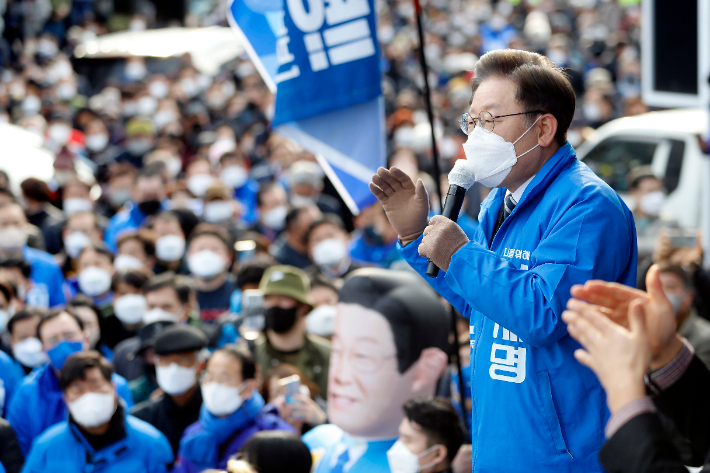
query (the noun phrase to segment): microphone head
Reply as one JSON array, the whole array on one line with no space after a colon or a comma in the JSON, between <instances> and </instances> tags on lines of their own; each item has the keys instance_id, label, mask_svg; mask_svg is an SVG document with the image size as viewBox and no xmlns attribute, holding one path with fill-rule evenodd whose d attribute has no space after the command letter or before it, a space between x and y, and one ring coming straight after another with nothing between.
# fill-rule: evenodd
<instances>
[{"instance_id":1,"label":"microphone head","mask_svg":"<svg viewBox=\"0 0 710 473\"><path fill-rule=\"evenodd\" d=\"M467 191L475 182L475 176L472 163L465 159L458 159L455 163L453 168L448 175L449 185L455 185L466 189Z\"/></svg>"}]
</instances>

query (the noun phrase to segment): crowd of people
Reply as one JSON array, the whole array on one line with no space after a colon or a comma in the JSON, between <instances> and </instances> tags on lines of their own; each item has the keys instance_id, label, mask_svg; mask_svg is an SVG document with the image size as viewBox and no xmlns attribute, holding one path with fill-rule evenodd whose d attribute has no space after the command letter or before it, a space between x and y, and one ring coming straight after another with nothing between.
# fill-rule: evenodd
<instances>
[{"instance_id":1,"label":"crowd of people","mask_svg":"<svg viewBox=\"0 0 710 473\"><path fill-rule=\"evenodd\" d=\"M0 119L38 135L55 157L53 179L17 181L0 169L0 472L88 469L193 472L216 469L238 472L309 472L319 457L311 439L329 423L331 366L344 352L333 341L338 301L345 278L364 266L403 270L409 267L397 249L398 237L379 202L353 216L311 154L268 130L275 100L246 56L237 58L212 77L196 68L188 55L170 62L137 56L128 58L97 79L96 71L72 56L75 45L107 32L174 26L227 25L225 2L192 0L179 6L158 1L112 2L106 0L59 2L22 0L4 4L0 58ZM494 49L515 48L541 52L567 71L578 104L567 138L576 147L591 129L617 117L648 111L640 99L640 2L593 0L429 0L424 6L426 47L443 171L464 156L458 118L469 107L471 72L479 56ZM447 358L432 390L396 405L399 440L386 446L392 471L465 471L471 467L471 376L468 320L457 314L457 331L448 334ZM644 290L647 268L659 263L660 285L670 301L678 328L704 363L710 364L710 277L703 267L701 246L678 246L672 236L675 223L660 218L663 184L647 169L633 169L628 181L639 239L639 288ZM420 91L422 78L415 52L418 44L413 3L408 0L377 1L386 111L388 163L423 181L435 203L428 124ZM479 203L489 190L477 184L458 223L470 238L476 231ZM330 471L344 472L344 463L334 454ZM453 361L453 351L460 351L461 372ZM93 177L78 172L81 165L92 170ZM353 369L369 363L365 356Z\"/></svg>"}]
</instances>

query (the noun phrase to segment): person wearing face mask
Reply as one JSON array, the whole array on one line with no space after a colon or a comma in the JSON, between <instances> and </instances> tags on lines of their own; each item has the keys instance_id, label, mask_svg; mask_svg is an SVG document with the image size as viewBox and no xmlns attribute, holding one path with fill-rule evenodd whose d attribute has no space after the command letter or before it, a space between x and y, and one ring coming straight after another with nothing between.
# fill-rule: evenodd
<instances>
[{"instance_id":1,"label":"person wearing face mask","mask_svg":"<svg viewBox=\"0 0 710 473\"><path fill-rule=\"evenodd\" d=\"M97 351L111 363L114 357L113 352L102 340L102 333L100 323L102 318L100 309L88 298L82 295L78 295L66 305L65 310L81 319L84 325L84 329L89 338L89 350Z\"/></svg>"},{"instance_id":2,"label":"person wearing face mask","mask_svg":"<svg viewBox=\"0 0 710 473\"><path fill-rule=\"evenodd\" d=\"M103 120L94 117L85 127L85 145L88 156L93 162L102 163L108 161L108 156L116 152L110 144L110 134Z\"/></svg>"},{"instance_id":3,"label":"person wearing face mask","mask_svg":"<svg viewBox=\"0 0 710 473\"><path fill-rule=\"evenodd\" d=\"M156 263L152 270L156 274L161 274L169 271L177 274L188 275L189 271L185 257L187 235L198 225L198 219L191 211L184 209L173 209L161 213L153 220L153 230L156 237L155 248Z\"/></svg>"},{"instance_id":4,"label":"person wearing face mask","mask_svg":"<svg viewBox=\"0 0 710 473\"><path fill-rule=\"evenodd\" d=\"M204 204L203 217L205 222L220 226L229 232L232 239L236 239L237 236L244 232L244 228L239 217L243 210L242 205L235 200L230 189L226 186L218 183L209 187L204 196Z\"/></svg>"},{"instance_id":5,"label":"person wearing face mask","mask_svg":"<svg viewBox=\"0 0 710 473\"><path fill-rule=\"evenodd\" d=\"M96 352L88 352L73 356L67 361L58 378L58 383L63 401L68 407L69 416L39 436L26 461L23 471L30 473L39 473L55 469L66 471L91 471L101 464L101 470L109 473L129 471L166 472L174 458L166 437L151 425L128 414L127 408L120 400L113 378L113 370L110 364Z\"/></svg>"},{"instance_id":6,"label":"person wearing face mask","mask_svg":"<svg viewBox=\"0 0 710 473\"><path fill-rule=\"evenodd\" d=\"M263 183L259 189L257 196L258 222L247 230L257 232L266 236L270 242L274 242L285 227L285 219L288 212L288 204L286 191L279 183Z\"/></svg>"},{"instance_id":7,"label":"person wearing face mask","mask_svg":"<svg viewBox=\"0 0 710 473\"><path fill-rule=\"evenodd\" d=\"M95 213L99 214L108 219L112 218L116 213L121 211L127 203L131 201L133 189L135 186L137 171L134 167L127 163L113 163L108 167L107 184L95 206Z\"/></svg>"},{"instance_id":8,"label":"person wearing face mask","mask_svg":"<svg viewBox=\"0 0 710 473\"><path fill-rule=\"evenodd\" d=\"M22 197L26 205L25 211L28 223L35 226L41 230L46 241L45 229L64 219L61 211L49 203L50 191L47 185L44 181L34 178L28 178L21 183Z\"/></svg>"},{"instance_id":9,"label":"person wearing face mask","mask_svg":"<svg viewBox=\"0 0 710 473\"><path fill-rule=\"evenodd\" d=\"M677 226L676 222L662 217L661 212L666 200L666 195L662 181L654 175L649 165L632 169L627 177L629 193L634 203L633 217L636 228L639 260L642 261L652 256L656 242L662 229Z\"/></svg>"},{"instance_id":10,"label":"person wearing face mask","mask_svg":"<svg viewBox=\"0 0 710 473\"><path fill-rule=\"evenodd\" d=\"M403 407L405 416L399 426L399 438L387 454L391 473L453 473L451 465L458 451L465 441L466 435L460 418L450 402L439 398L429 398L425 397L412 399L406 402Z\"/></svg>"},{"instance_id":11,"label":"person wearing face mask","mask_svg":"<svg viewBox=\"0 0 710 473\"><path fill-rule=\"evenodd\" d=\"M201 331L193 327L172 326L163 330L156 338L153 346L157 383L164 394L156 399L152 399L136 405L132 411L132 415L151 424L159 430L168 438L174 454L177 454L181 436L186 428L198 420L202 401L199 380L205 363L200 357L200 351L207 346L207 338Z\"/></svg>"},{"instance_id":12,"label":"person wearing face mask","mask_svg":"<svg viewBox=\"0 0 710 473\"><path fill-rule=\"evenodd\" d=\"M306 316L311 310L314 304L309 295L310 282L303 271L295 267L278 265L270 267L263 275L259 287L264 295L265 335L257 341L255 351L256 362L264 372L281 363L288 363L300 369L308 379L318 386L323 396L327 396L327 385L330 351L330 342L320 337L306 333Z\"/></svg>"},{"instance_id":13,"label":"person wearing face mask","mask_svg":"<svg viewBox=\"0 0 710 473\"><path fill-rule=\"evenodd\" d=\"M135 230L143 226L147 218L155 215L164 209L164 201L167 195L165 187L166 183L159 169L152 167L145 167L140 172L135 181L131 200L124 209L111 218L104 234L104 241L111 251L116 251L116 243L121 234L128 231Z\"/></svg>"},{"instance_id":14,"label":"person wearing face mask","mask_svg":"<svg viewBox=\"0 0 710 473\"><path fill-rule=\"evenodd\" d=\"M113 264L113 254L101 243L88 245L80 253L77 259L77 275L68 281L75 294L82 294L89 297L99 307L106 313L111 312L111 303L113 299L113 294L111 291L111 280L115 271Z\"/></svg>"},{"instance_id":15,"label":"person wearing face mask","mask_svg":"<svg viewBox=\"0 0 710 473\"><path fill-rule=\"evenodd\" d=\"M275 408L271 405L266 405L258 390L256 363L250 353L234 345L228 345L215 351L207 363L201 383L201 391L203 402L198 421L186 429L180 442L180 447L173 473L195 473L210 468L224 469L230 457L238 452L244 443L257 432L279 430L295 433L292 427L279 418Z\"/></svg>"},{"instance_id":16,"label":"person wearing face mask","mask_svg":"<svg viewBox=\"0 0 710 473\"><path fill-rule=\"evenodd\" d=\"M25 298L29 305L48 308L63 305L66 301L69 289L66 285L64 277L59 266L54 258L49 254L27 246L27 234L26 230L28 223L22 208L15 203L0 204L0 258L22 257L30 263L31 269L30 278L32 285Z\"/></svg>"},{"instance_id":17,"label":"person wearing face mask","mask_svg":"<svg viewBox=\"0 0 710 473\"><path fill-rule=\"evenodd\" d=\"M71 180L60 189L62 197L62 207L64 215L60 221L45 227L44 235L47 251L52 254L58 254L65 249L63 239L64 237L63 232L69 219L76 214L81 213L87 213L92 215L92 219L98 230L98 227L105 228L106 220L102 217L94 213L95 202L91 195L91 184L77 178Z\"/></svg>"},{"instance_id":18,"label":"person wearing face mask","mask_svg":"<svg viewBox=\"0 0 710 473\"><path fill-rule=\"evenodd\" d=\"M10 336L10 341L12 353L18 374L23 377L37 367L48 361L47 354L43 351L41 342L37 337L37 326L45 311L37 308L26 308L14 314L9 320L7 324L7 331Z\"/></svg>"},{"instance_id":19,"label":"person wearing face mask","mask_svg":"<svg viewBox=\"0 0 710 473\"><path fill-rule=\"evenodd\" d=\"M114 260L114 266L116 270L142 269L148 271L155 265L155 236L151 230L146 228L142 228L137 231L125 232L118 239L116 244L117 250L117 254Z\"/></svg>"},{"instance_id":20,"label":"person wearing face mask","mask_svg":"<svg viewBox=\"0 0 710 473\"><path fill-rule=\"evenodd\" d=\"M61 231L63 247L66 254L62 269L66 277L71 277L75 275L77 270L77 259L82 250L88 246L102 243L102 232L98 225L97 216L90 212L80 211L67 218L63 230Z\"/></svg>"},{"instance_id":21,"label":"person wearing face mask","mask_svg":"<svg viewBox=\"0 0 710 473\"><path fill-rule=\"evenodd\" d=\"M258 219L257 208L257 194L260 188L258 183L249 176L249 169L248 162L241 152L237 151L231 151L223 154L219 160L219 179L225 185L234 190L234 198L243 206L244 211L240 218L242 223L248 227L256 223Z\"/></svg>"},{"instance_id":22,"label":"person wearing face mask","mask_svg":"<svg viewBox=\"0 0 710 473\"><path fill-rule=\"evenodd\" d=\"M237 289L235 277L229 272L233 258L231 238L225 230L214 225L205 223L197 226L191 237L187 253L187 262L197 290L197 299L200 309L200 319L209 322L217 321L220 315L229 310L232 293Z\"/></svg>"},{"instance_id":23,"label":"person wearing face mask","mask_svg":"<svg viewBox=\"0 0 710 473\"><path fill-rule=\"evenodd\" d=\"M65 311L53 311L42 316L37 328L37 335L50 362L35 369L18 388L15 397L10 405L7 417L15 429L23 453L27 455L34 440L49 427L64 420L68 412L59 384L59 375L67 359L76 353L87 351L89 341L80 318ZM114 374L112 378L116 391L128 408L133 407L133 399L125 379Z\"/></svg>"},{"instance_id":24,"label":"person wearing face mask","mask_svg":"<svg viewBox=\"0 0 710 473\"><path fill-rule=\"evenodd\" d=\"M706 366L710 367L710 322L700 317L693 305L693 300L695 293L690 275L680 266L664 262L659 265L660 280L663 291L672 304L677 323L677 333L686 339L694 349L696 355Z\"/></svg>"},{"instance_id":25,"label":"person wearing face mask","mask_svg":"<svg viewBox=\"0 0 710 473\"><path fill-rule=\"evenodd\" d=\"M126 140L123 146L124 151L115 156L114 160L119 163L126 162L139 169L143 166L143 157L155 148L155 126L151 118L136 117L129 120L125 129ZM150 97L143 97L150 100Z\"/></svg>"},{"instance_id":26,"label":"person wearing face mask","mask_svg":"<svg viewBox=\"0 0 710 473\"><path fill-rule=\"evenodd\" d=\"M369 187L382 203L388 218L399 238L398 249L410 266L470 321L472 385L474 471L507 472L536 469L551 473L573 471L602 472L597 453L601 445L603 428L609 416L602 387L592 371L580 365L573 355L578 345L573 343L561 318L573 286L594 278L633 286L636 282L637 260L636 233L631 212L615 192L578 159L566 136L575 111L575 94L566 76L547 57L523 50L496 50L483 55L476 64L473 96L468 113L461 116L461 128L469 137L463 148L467 160L460 163L479 183L493 188L480 207L480 229L471 241L457 224L441 215L428 219L428 196L421 181L415 183L400 170L380 168ZM429 259L442 271L436 279L426 276Z\"/></svg>"},{"instance_id":27,"label":"person wearing face mask","mask_svg":"<svg viewBox=\"0 0 710 473\"><path fill-rule=\"evenodd\" d=\"M322 218L320 210L314 205L302 207L297 207L290 209L286 216L285 225L285 230L274 243L270 246L270 252L279 263L304 269L314 264L308 253L308 246L306 237L311 224L316 221Z\"/></svg>"},{"instance_id":28,"label":"person wearing face mask","mask_svg":"<svg viewBox=\"0 0 710 473\"><path fill-rule=\"evenodd\" d=\"M324 173L320 167L316 162L305 160L301 160L292 164L289 169L288 174L290 196L289 200L292 205L297 207L300 206L317 205L321 212L335 214L342 218L342 208L339 201L332 196L322 193L324 185L323 183Z\"/></svg>"},{"instance_id":29,"label":"person wearing face mask","mask_svg":"<svg viewBox=\"0 0 710 473\"><path fill-rule=\"evenodd\" d=\"M201 199L205 196L207 189L218 182L216 178L212 173L212 168L209 160L202 158L196 158L187 165L185 175L187 188L194 197Z\"/></svg>"},{"instance_id":30,"label":"person wearing face mask","mask_svg":"<svg viewBox=\"0 0 710 473\"><path fill-rule=\"evenodd\" d=\"M23 375L17 368L12 358L3 351L0 351L0 417L5 417L7 408L10 403L16 389L20 382ZM14 313L14 304L15 300L14 291L12 285L0 279L0 334L4 333L9 319Z\"/></svg>"},{"instance_id":31,"label":"person wearing face mask","mask_svg":"<svg viewBox=\"0 0 710 473\"><path fill-rule=\"evenodd\" d=\"M395 263L402 259L397 250L397 233L388 220L381 204L377 202L364 209L354 220L356 229L352 237L349 251L352 259L363 266L374 265L389 268Z\"/></svg>"},{"instance_id":32,"label":"person wearing face mask","mask_svg":"<svg viewBox=\"0 0 710 473\"><path fill-rule=\"evenodd\" d=\"M305 237L309 255L320 272L331 278L342 278L351 272L362 267L351 260L348 249L349 237L341 220L333 214L326 214L322 219L314 221L310 226Z\"/></svg>"}]
</instances>

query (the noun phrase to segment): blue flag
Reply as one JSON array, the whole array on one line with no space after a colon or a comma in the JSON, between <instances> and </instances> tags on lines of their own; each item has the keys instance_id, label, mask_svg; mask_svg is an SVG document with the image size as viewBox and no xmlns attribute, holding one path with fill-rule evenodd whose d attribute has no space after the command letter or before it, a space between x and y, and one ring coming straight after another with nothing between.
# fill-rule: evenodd
<instances>
[{"instance_id":1,"label":"blue flag","mask_svg":"<svg viewBox=\"0 0 710 473\"><path fill-rule=\"evenodd\" d=\"M252 60L270 89L276 93L275 113L273 123L276 132L295 141L316 155L322 167L352 212L356 213L376 200L368 188L371 175L386 162L384 119L384 102L381 89L380 53L376 35L376 19L373 0L317 0L233 0L230 6L230 22L242 39Z\"/></svg>"}]
</instances>

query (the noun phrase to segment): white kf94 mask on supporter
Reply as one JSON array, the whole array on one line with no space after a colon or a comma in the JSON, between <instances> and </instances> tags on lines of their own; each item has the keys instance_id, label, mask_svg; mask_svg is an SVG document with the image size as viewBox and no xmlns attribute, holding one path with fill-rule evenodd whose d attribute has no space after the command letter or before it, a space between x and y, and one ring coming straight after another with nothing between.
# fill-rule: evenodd
<instances>
[{"instance_id":1,"label":"white kf94 mask on supporter","mask_svg":"<svg viewBox=\"0 0 710 473\"><path fill-rule=\"evenodd\" d=\"M508 175L519 158L537 148L539 144L518 156L517 157L514 145L535 125L542 115L514 142L508 142L501 136L477 126L469 136L467 142L462 145L468 161L472 163L476 181L487 187L498 187Z\"/></svg>"}]
</instances>

